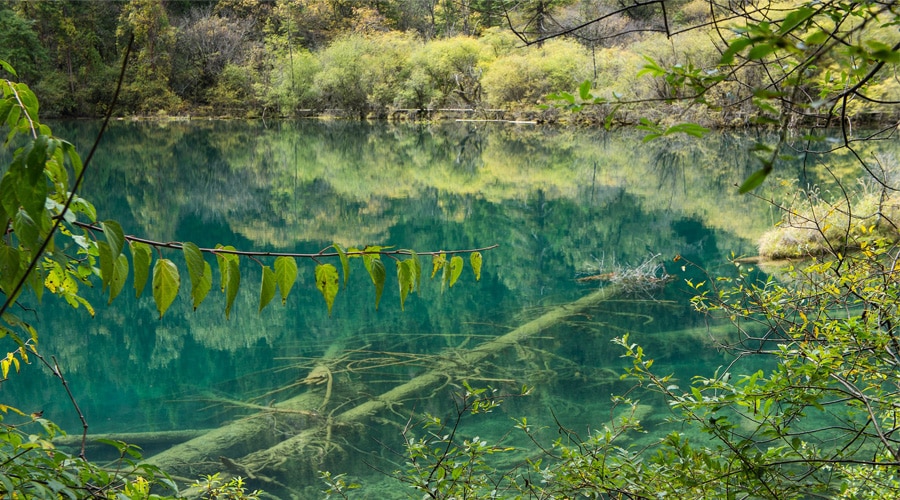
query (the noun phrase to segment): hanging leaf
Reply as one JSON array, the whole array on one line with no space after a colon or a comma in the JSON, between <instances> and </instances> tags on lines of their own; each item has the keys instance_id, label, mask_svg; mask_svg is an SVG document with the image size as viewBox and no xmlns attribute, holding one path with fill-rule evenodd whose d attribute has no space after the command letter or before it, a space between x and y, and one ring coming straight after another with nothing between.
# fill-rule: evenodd
<instances>
[{"instance_id":1,"label":"hanging leaf","mask_svg":"<svg viewBox=\"0 0 900 500\"><path fill-rule=\"evenodd\" d=\"M282 303L284 306L288 296L298 276L298 268L295 259L291 257L282 256L275 259L274 265L275 271L275 280L279 289Z\"/></svg>"},{"instance_id":2,"label":"hanging leaf","mask_svg":"<svg viewBox=\"0 0 900 500\"><path fill-rule=\"evenodd\" d=\"M365 269L371 274L371 266L373 261L381 259L379 253L383 247L379 246L366 246L363 250L363 255L362 256L364 264Z\"/></svg>"},{"instance_id":3,"label":"hanging leaf","mask_svg":"<svg viewBox=\"0 0 900 500\"><path fill-rule=\"evenodd\" d=\"M226 319L229 319L231 310L239 288L241 279L239 266L240 266L239 258L235 255L229 255L227 259L225 287L226 303L226 307L225 311Z\"/></svg>"},{"instance_id":4,"label":"hanging leaf","mask_svg":"<svg viewBox=\"0 0 900 500\"><path fill-rule=\"evenodd\" d=\"M144 243L130 241L129 244L131 251L134 270L134 286L137 299L141 296L149 277L150 264L152 259L152 254L150 246Z\"/></svg>"},{"instance_id":5,"label":"hanging leaf","mask_svg":"<svg viewBox=\"0 0 900 500\"><path fill-rule=\"evenodd\" d=\"M0 242L0 287L7 296L10 295L15 287L20 275L20 254L19 250Z\"/></svg>"},{"instance_id":6,"label":"hanging leaf","mask_svg":"<svg viewBox=\"0 0 900 500\"><path fill-rule=\"evenodd\" d=\"M176 265L171 261L167 259L160 259L156 261L153 270L153 279L152 286L154 299L161 318L165 313L177 296L180 285L180 276Z\"/></svg>"},{"instance_id":7,"label":"hanging leaf","mask_svg":"<svg viewBox=\"0 0 900 500\"><path fill-rule=\"evenodd\" d=\"M766 163L762 169L758 170L749 176L739 188L739 193L744 194L760 186L771 172L773 168L772 163Z\"/></svg>"},{"instance_id":8,"label":"hanging leaf","mask_svg":"<svg viewBox=\"0 0 900 500\"><path fill-rule=\"evenodd\" d=\"M415 265L413 259L409 259L401 262L397 262L398 276L398 281L400 293L400 300L401 310L404 310L405 301L410 291L414 289L415 285L415 273L414 269Z\"/></svg>"},{"instance_id":9,"label":"hanging leaf","mask_svg":"<svg viewBox=\"0 0 900 500\"><path fill-rule=\"evenodd\" d=\"M102 290L106 291L113 277L114 261L109 244L105 241L97 241L97 247L99 255L99 262L102 286Z\"/></svg>"},{"instance_id":10,"label":"hanging leaf","mask_svg":"<svg viewBox=\"0 0 900 500\"><path fill-rule=\"evenodd\" d=\"M333 246L339 256L342 267L343 273L343 283L345 287L347 283L349 275L349 260L344 249L338 243L334 243Z\"/></svg>"},{"instance_id":11,"label":"hanging leaf","mask_svg":"<svg viewBox=\"0 0 900 500\"><path fill-rule=\"evenodd\" d=\"M452 256L449 267L450 271L449 280L449 287L451 288L456 282L460 276L464 267L464 263L462 257L458 256Z\"/></svg>"},{"instance_id":12,"label":"hanging leaf","mask_svg":"<svg viewBox=\"0 0 900 500\"><path fill-rule=\"evenodd\" d=\"M191 291L193 310L196 310L205 299L212 287L212 274L211 267L204 257L202 252L196 244L189 242L185 242L182 247L188 271L191 284Z\"/></svg>"},{"instance_id":13,"label":"hanging leaf","mask_svg":"<svg viewBox=\"0 0 900 500\"><path fill-rule=\"evenodd\" d=\"M482 264L483 258L481 252L474 252L470 254L470 265L472 266L474 274L476 281L480 281Z\"/></svg>"},{"instance_id":14,"label":"hanging leaf","mask_svg":"<svg viewBox=\"0 0 900 500\"><path fill-rule=\"evenodd\" d=\"M318 264L315 269L316 287L322 294L326 302L329 316L330 316L334 300L338 292L338 282L339 280L337 270L332 264Z\"/></svg>"},{"instance_id":15,"label":"hanging leaf","mask_svg":"<svg viewBox=\"0 0 900 500\"><path fill-rule=\"evenodd\" d=\"M370 276L374 284L376 293L375 304L376 310L378 309L384 286L386 275L386 271L383 262L379 259L373 259L368 267Z\"/></svg>"},{"instance_id":16,"label":"hanging leaf","mask_svg":"<svg viewBox=\"0 0 900 500\"><path fill-rule=\"evenodd\" d=\"M410 267L413 274L413 279L411 289L413 291L417 291L420 289L421 275L422 274L421 265L418 255L414 251L410 251L410 258L405 262L409 262Z\"/></svg>"},{"instance_id":17,"label":"hanging leaf","mask_svg":"<svg viewBox=\"0 0 900 500\"><path fill-rule=\"evenodd\" d=\"M220 287L221 291L225 292L227 277L229 260L238 258L236 255L228 253L215 253L216 256L218 267L220 274ZM234 251L236 249L232 246L222 246L221 244L217 244L215 248L218 250Z\"/></svg>"},{"instance_id":18,"label":"hanging leaf","mask_svg":"<svg viewBox=\"0 0 900 500\"><path fill-rule=\"evenodd\" d=\"M268 266L263 266L262 273L260 295L260 300L258 312L261 312L275 296L277 286L275 272Z\"/></svg>"},{"instance_id":19,"label":"hanging leaf","mask_svg":"<svg viewBox=\"0 0 900 500\"><path fill-rule=\"evenodd\" d=\"M110 292L109 303L111 303L119 294L124 287L129 273L129 265L127 257L123 254L120 254L115 260L113 268L112 279L109 285Z\"/></svg>"},{"instance_id":20,"label":"hanging leaf","mask_svg":"<svg viewBox=\"0 0 900 500\"><path fill-rule=\"evenodd\" d=\"M111 256L116 260L123 250L125 240L123 231L121 226L118 222L111 220L107 220L100 224L111 251Z\"/></svg>"},{"instance_id":21,"label":"hanging leaf","mask_svg":"<svg viewBox=\"0 0 900 500\"><path fill-rule=\"evenodd\" d=\"M433 267L431 277L433 279L438 271L442 269L447 262L445 253L441 253L433 255Z\"/></svg>"}]
</instances>

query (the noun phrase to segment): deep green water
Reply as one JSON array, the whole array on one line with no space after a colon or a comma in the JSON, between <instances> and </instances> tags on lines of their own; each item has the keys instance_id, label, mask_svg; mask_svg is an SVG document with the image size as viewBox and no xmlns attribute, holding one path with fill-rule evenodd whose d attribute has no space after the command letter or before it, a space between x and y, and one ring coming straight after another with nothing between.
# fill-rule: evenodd
<instances>
[{"instance_id":1,"label":"deep green water","mask_svg":"<svg viewBox=\"0 0 900 500\"><path fill-rule=\"evenodd\" d=\"M484 253L483 279L476 283L468 267L454 289L441 291L438 282L426 280L401 313L392 264L380 309L375 311L372 284L358 261L348 288L339 293L331 317L314 285L313 262L300 262L301 277L285 307L276 302L258 314L259 264L245 259L241 289L231 319L225 320L223 298L216 292L195 312L186 292L160 320L147 288L139 300L129 288L109 306L96 290L84 290L98 311L95 318L47 298L34 317L44 355L56 356L93 433L212 428L250 413L229 400L266 405L314 388L294 385L330 347L341 357L330 408L353 406L425 371L435 360L505 333L559 305L577 299L605 283L575 281L580 276L637 265L654 256L675 279L661 292L620 297L557 325L524 345L475 366L459 367L472 384L516 393L524 383L535 389L529 398L509 398L492 416L472 420L465 432L498 438L512 429L512 418L527 416L551 443L557 436L551 408L562 425L586 434L610 420L610 396L632 386L615 378L625 364L611 338L627 333L647 351L661 373L675 372L685 386L693 373L709 375L729 359L715 350L704 318L691 311L684 279L705 279L682 264L694 262L717 274L730 272L729 255L755 255L754 239L775 222L775 213L764 201L736 195L735 186L757 167L746 151L754 138L723 133L702 141L676 138L644 144L637 135L480 123L396 125L325 122L274 123L216 122L116 123L106 135L89 174L84 197L94 201L101 219L120 220L126 233L164 241L192 241L205 248L221 243L249 250L316 252L336 241L346 246L378 243L423 251L500 246ZM342 443L346 453L323 463L335 473L348 472L373 484L384 478L362 462L393 470L403 460L390 453L410 412L453 416L453 384L421 401L406 401L396 414L369 426L362 442ZM61 384L35 363L2 388L5 401L27 412L39 410L73 434L82 428ZM72 138L84 155L98 126L88 122L54 124L56 135ZM644 417L648 431L663 430L667 407L652 398L641 402L655 407ZM787 186L819 180L813 172L779 171ZM296 487L316 492L322 485L302 477Z\"/></svg>"}]
</instances>

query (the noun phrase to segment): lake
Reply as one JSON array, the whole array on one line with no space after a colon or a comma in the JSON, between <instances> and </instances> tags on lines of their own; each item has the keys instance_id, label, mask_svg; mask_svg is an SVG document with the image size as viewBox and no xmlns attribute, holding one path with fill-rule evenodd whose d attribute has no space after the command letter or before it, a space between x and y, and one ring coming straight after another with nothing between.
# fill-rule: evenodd
<instances>
[{"instance_id":1,"label":"lake","mask_svg":"<svg viewBox=\"0 0 900 500\"><path fill-rule=\"evenodd\" d=\"M276 122L113 122L94 160L83 196L95 203L100 219L116 219L128 234L164 242L191 241L203 248L223 244L246 250L315 253L337 242L343 246L386 245L423 252L498 247L484 251L481 280L475 281L469 262L451 290L430 277L431 259L422 257L423 282L401 309L394 264L386 258L387 284L377 311L372 282L357 258L348 283L338 294L330 316L315 283L313 260L299 260L300 277L284 307L278 299L258 313L261 267L272 259L243 259L241 289L228 320L216 275L213 294L194 312L184 268L182 294L160 320L149 289L137 300L131 285L109 307L99 290L82 289L97 309L94 318L47 295L34 317L43 354L56 357L93 434L197 431L266 418L265 446L272 446L308 429L318 430L305 453L313 468L348 474L368 487L367 496L404 498L414 493L383 473L404 469L401 434L408 422L417 423L426 412L453 422L465 379L472 387L490 387L509 397L489 415L465 416L462 433L519 446L508 466L534 454L522 436L512 435L514 420L525 416L549 443L558 436L557 423L586 435L617 414L610 397L633 386L617 377L628 363L610 339L628 333L656 362L660 373L674 373L684 386L694 374L708 375L730 360L712 346L725 329L709 329L706 319L691 310L685 279L707 279L690 262L715 274L733 271L729 256L755 255L755 240L779 219L776 210L756 197L736 195L736 186L758 167L748 151L756 137L722 132L703 140L675 136L644 144L638 134L482 122L391 124L332 121ZM611 284L607 278L648 261L673 278L661 289L618 294L571 315L564 315L516 344L473 360L465 353ZM44 368L32 362L4 392L5 400L26 412L39 411L72 434L81 434L81 423L61 384ZM372 418L345 425L334 424L341 414L432 372L437 366L447 370L442 381L392 404ZM256 473L279 481L251 483L255 487L313 497L325 487L311 470L273 465ZM788 165L766 184L770 191L829 179L826 174ZM664 418L672 415L663 401L645 395L641 414L650 440L668 428ZM92 122L53 123L55 134L72 140L84 155L100 125ZM216 454L178 470L180 476L224 469L251 452L250 446L222 459ZM277 403L308 395L309 407L292 413L267 411ZM176 443L147 440L145 457ZM161 249L161 256L182 262L180 252ZM322 365L328 368L327 377L308 377ZM87 458L109 457L92 447ZM531 388L530 396L518 397L523 385Z\"/></svg>"}]
</instances>

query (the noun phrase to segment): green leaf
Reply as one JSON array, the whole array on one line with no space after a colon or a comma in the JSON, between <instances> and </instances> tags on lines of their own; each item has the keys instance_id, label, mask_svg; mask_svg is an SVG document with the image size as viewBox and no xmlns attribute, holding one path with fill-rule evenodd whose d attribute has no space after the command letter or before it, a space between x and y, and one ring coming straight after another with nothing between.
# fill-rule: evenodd
<instances>
[{"instance_id":1,"label":"green leaf","mask_svg":"<svg viewBox=\"0 0 900 500\"><path fill-rule=\"evenodd\" d=\"M113 220L108 220L101 223L101 229L103 230L106 240L109 244L112 256L115 260L122 252L125 241L124 233L120 224Z\"/></svg>"},{"instance_id":2,"label":"green leaf","mask_svg":"<svg viewBox=\"0 0 900 500\"><path fill-rule=\"evenodd\" d=\"M41 231L35 221L25 210L18 210L13 221L13 228L21 246L25 248L32 249L39 247Z\"/></svg>"},{"instance_id":3,"label":"green leaf","mask_svg":"<svg viewBox=\"0 0 900 500\"><path fill-rule=\"evenodd\" d=\"M338 292L339 284L337 269L331 264L318 264L315 269L316 288L321 292L326 302L329 316L331 315L333 303Z\"/></svg>"},{"instance_id":4,"label":"green leaf","mask_svg":"<svg viewBox=\"0 0 900 500\"><path fill-rule=\"evenodd\" d=\"M695 123L682 123L670 127L665 131L665 135L670 135L676 133L684 133L696 137L701 138L711 130Z\"/></svg>"},{"instance_id":5,"label":"green leaf","mask_svg":"<svg viewBox=\"0 0 900 500\"><path fill-rule=\"evenodd\" d=\"M449 269L450 267L449 285L450 289L454 285L460 276L464 267L464 263L462 257L458 256L453 256L450 261Z\"/></svg>"},{"instance_id":6,"label":"green leaf","mask_svg":"<svg viewBox=\"0 0 900 500\"><path fill-rule=\"evenodd\" d=\"M231 310L239 288L241 279L240 272L240 263L239 258L235 255L229 255L227 259L225 287L224 288L226 299L226 307L225 311L226 319L229 319Z\"/></svg>"},{"instance_id":7,"label":"green leaf","mask_svg":"<svg viewBox=\"0 0 900 500\"><path fill-rule=\"evenodd\" d=\"M140 298L148 280L150 265L152 257L151 247L145 243L130 241L129 244L131 251L134 270L134 286L137 298Z\"/></svg>"},{"instance_id":8,"label":"green leaf","mask_svg":"<svg viewBox=\"0 0 900 500\"><path fill-rule=\"evenodd\" d=\"M120 293L124 287L129 273L129 265L127 257L124 254L120 254L114 261L112 279L109 284L110 295L108 303L111 303Z\"/></svg>"},{"instance_id":9,"label":"green leaf","mask_svg":"<svg viewBox=\"0 0 900 500\"><path fill-rule=\"evenodd\" d=\"M0 243L0 286L7 296L11 295L20 276L20 254L19 250L6 244Z\"/></svg>"},{"instance_id":10,"label":"green leaf","mask_svg":"<svg viewBox=\"0 0 900 500\"><path fill-rule=\"evenodd\" d=\"M743 194L751 191L761 185L763 182L771 172L773 168L771 164L767 163L763 168L750 175L739 188L739 193Z\"/></svg>"},{"instance_id":11,"label":"green leaf","mask_svg":"<svg viewBox=\"0 0 900 500\"><path fill-rule=\"evenodd\" d=\"M345 287L349 277L350 268L349 267L349 260L344 249L337 242L333 246L339 256L342 267L343 273L343 283Z\"/></svg>"},{"instance_id":12,"label":"green leaf","mask_svg":"<svg viewBox=\"0 0 900 500\"><path fill-rule=\"evenodd\" d=\"M397 262L398 280L400 295L400 300L401 310L404 310L405 300L413 287L415 282L412 260L405 260L401 262Z\"/></svg>"},{"instance_id":13,"label":"green leaf","mask_svg":"<svg viewBox=\"0 0 900 500\"><path fill-rule=\"evenodd\" d=\"M276 258L274 263L275 273L275 279L279 289L282 303L284 306L288 296L298 276L298 268L294 257L281 256Z\"/></svg>"},{"instance_id":14,"label":"green leaf","mask_svg":"<svg viewBox=\"0 0 900 500\"><path fill-rule=\"evenodd\" d=\"M747 58L751 60L757 60L762 59L767 56L771 54L776 50L775 46L769 43L763 43L753 47L748 53Z\"/></svg>"},{"instance_id":15,"label":"green leaf","mask_svg":"<svg viewBox=\"0 0 900 500\"><path fill-rule=\"evenodd\" d=\"M418 256L415 251L410 251L410 257L409 259L411 270L413 274L413 280L412 291L418 291L420 287L422 273L421 264Z\"/></svg>"},{"instance_id":16,"label":"green leaf","mask_svg":"<svg viewBox=\"0 0 900 500\"><path fill-rule=\"evenodd\" d=\"M83 165L75 147L70 143L62 141L63 150L68 157L71 164L76 177L80 175L83 169Z\"/></svg>"},{"instance_id":17,"label":"green leaf","mask_svg":"<svg viewBox=\"0 0 900 500\"><path fill-rule=\"evenodd\" d=\"M48 153L49 137L45 135L40 135L34 139L25 161L26 171L26 179L29 184L35 184L43 179L44 167L48 159Z\"/></svg>"},{"instance_id":18,"label":"green leaf","mask_svg":"<svg viewBox=\"0 0 900 500\"><path fill-rule=\"evenodd\" d=\"M277 286L275 272L268 266L263 266L262 273L260 295L260 300L258 312L261 312L275 296Z\"/></svg>"},{"instance_id":19,"label":"green leaf","mask_svg":"<svg viewBox=\"0 0 900 500\"><path fill-rule=\"evenodd\" d=\"M470 256L470 264L473 269L474 274L476 281L480 281L482 265L483 258L481 252L473 252Z\"/></svg>"},{"instance_id":20,"label":"green leaf","mask_svg":"<svg viewBox=\"0 0 900 500\"><path fill-rule=\"evenodd\" d=\"M220 289L224 292L226 287L228 268L228 262L232 259L237 257L236 255L228 253L218 253L217 251L216 256L218 267L220 274ZM224 246L217 244L215 248L218 250L224 250L233 251L236 249L232 246Z\"/></svg>"},{"instance_id":21,"label":"green leaf","mask_svg":"<svg viewBox=\"0 0 900 500\"><path fill-rule=\"evenodd\" d=\"M115 259L113 258L110 246L106 241L98 241L97 246L99 257L100 270L102 286L102 290L106 291L112 281L114 272L114 263Z\"/></svg>"},{"instance_id":22,"label":"green leaf","mask_svg":"<svg viewBox=\"0 0 900 500\"><path fill-rule=\"evenodd\" d=\"M185 259L191 284L191 293L193 306L193 310L196 310L208 294L212 287L212 274L211 267L204 257L201 251L197 245L191 242L186 242L182 245L182 249Z\"/></svg>"},{"instance_id":23,"label":"green leaf","mask_svg":"<svg viewBox=\"0 0 900 500\"><path fill-rule=\"evenodd\" d=\"M780 35L784 35L798 27L801 24L807 21L813 15L814 11L811 7L804 6L791 11L782 22L777 34Z\"/></svg>"},{"instance_id":24,"label":"green leaf","mask_svg":"<svg viewBox=\"0 0 900 500\"><path fill-rule=\"evenodd\" d=\"M0 60L0 68L2 68L6 71L11 74L15 77L19 77L14 69L10 64L3 60ZM12 490L8 490L6 491L10 491Z\"/></svg>"},{"instance_id":25,"label":"green leaf","mask_svg":"<svg viewBox=\"0 0 900 500\"><path fill-rule=\"evenodd\" d=\"M585 80L579 87L579 93L580 97L583 101L587 101L592 98L591 93L591 84L590 80Z\"/></svg>"},{"instance_id":26,"label":"green leaf","mask_svg":"<svg viewBox=\"0 0 900 500\"><path fill-rule=\"evenodd\" d=\"M373 259L370 264L369 269L369 273L375 287L376 296L375 301L375 306L377 311L383 291L386 275L385 268L383 262L379 259Z\"/></svg>"},{"instance_id":27,"label":"green leaf","mask_svg":"<svg viewBox=\"0 0 900 500\"><path fill-rule=\"evenodd\" d=\"M721 56L719 63L723 65L731 64L734 60L734 56L739 53L745 48L755 41L749 38L737 38L731 42L727 50Z\"/></svg>"},{"instance_id":28,"label":"green leaf","mask_svg":"<svg viewBox=\"0 0 900 500\"><path fill-rule=\"evenodd\" d=\"M176 265L171 261L167 259L158 259L154 265L152 286L154 299L161 318L165 313L177 296L180 285L180 276Z\"/></svg>"}]
</instances>

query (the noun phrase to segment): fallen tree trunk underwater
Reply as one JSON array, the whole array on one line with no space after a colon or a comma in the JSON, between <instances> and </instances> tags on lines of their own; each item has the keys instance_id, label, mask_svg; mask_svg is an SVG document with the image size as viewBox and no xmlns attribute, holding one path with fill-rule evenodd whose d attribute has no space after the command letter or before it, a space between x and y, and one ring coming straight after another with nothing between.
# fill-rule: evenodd
<instances>
[{"instance_id":1,"label":"fallen tree trunk underwater","mask_svg":"<svg viewBox=\"0 0 900 500\"><path fill-rule=\"evenodd\" d=\"M159 467L173 475L190 478L221 471L223 466L231 473L272 485L281 485L281 478L290 478L293 484L302 477L308 483L317 481L317 471L330 452L340 449L335 443L333 433L336 429L347 430L359 429L362 423L378 414L392 409L417 396L436 392L445 386L472 377L472 372L466 369L508 348L512 347L585 310L617 295L621 290L616 286L607 286L571 303L560 305L507 333L467 350L454 352L452 356L442 357L425 372L381 394L339 413L341 405L324 414L332 390L330 373L326 374L328 385L324 396L310 391L262 410L258 413L217 429L151 457L145 462ZM272 421L280 415L294 418L297 431L287 438L278 435ZM308 377L324 377L317 370L335 358L334 352L324 357Z\"/></svg>"}]
</instances>

